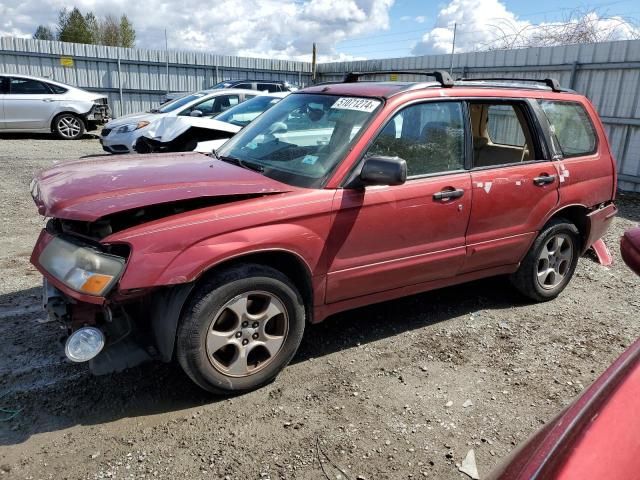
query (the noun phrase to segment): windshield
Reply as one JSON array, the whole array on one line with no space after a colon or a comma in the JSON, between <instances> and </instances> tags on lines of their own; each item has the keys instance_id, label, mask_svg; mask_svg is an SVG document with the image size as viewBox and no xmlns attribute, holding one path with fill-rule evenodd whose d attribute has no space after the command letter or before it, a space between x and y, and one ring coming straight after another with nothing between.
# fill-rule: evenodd
<instances>
[{"instance_id":1,"label":"windshield","mask_svg":"<svg viewBox=\"0 0 640 480\"><path fill-rule=\"evenodd\" d=\"M376 110L382 104L380 100L366 98L311 94L292 94L282 100L254 121L221 147L218 153L221 157L231 157L257 165L265 175L285 183L306 188L319 188L342 159L364 124L370 120Z\"/></svg>"},{"instance_id":2,"label":"windshield","mask_svg":"<svg viewBox=\"0 0 640 480\"><path fill-rule=\"evenodd\" d=\"M208 94L203 92L195 93L181 97L165 104L158 109L152 110L152 113L166 113L171 112L193 101L206 96Z\"/></svg>"},{"instance_id":3,"label":"windshield","mask_svg":"<svg viewBox=\"0 0 640 480\"><path fill-rule=\"evenodd\" d=\"M281 100L281 98L261 95L247 101L246 101L215 116L215 119L232 124L243 127L247 125L262 113L270 108Z\"/></svg>"}]
</instances>

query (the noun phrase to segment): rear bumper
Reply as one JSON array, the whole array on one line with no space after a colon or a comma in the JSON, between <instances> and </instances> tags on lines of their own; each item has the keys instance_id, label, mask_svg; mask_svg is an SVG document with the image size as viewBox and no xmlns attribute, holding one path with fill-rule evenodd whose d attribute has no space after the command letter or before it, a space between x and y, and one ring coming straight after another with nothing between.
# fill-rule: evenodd
<instances>
[{"instance_id":1,"label":"rear bumper","mask_svg":"<svg viewBox=\"0 0 640 480\"><path fill-rule=\"evenodd\" d=\"M109 106L106 104L94 104L90 111L85 114L84 117L86 121L96 124L104 124L108 122L111 118L111 112Z\"/></svg>"},{"instance_id":2,"label":"rear bumper","mask_svg":"<svg viewBox=\"0 0 640 480\"><path fill-rule=\"evenodd\" d=\"M614 203L609 203L592 211L587 215L588 225L588 235L584 245L583 246L584 252L595 242L602 237L607 230L618 210Z\"/></svg>"}]
</instances>

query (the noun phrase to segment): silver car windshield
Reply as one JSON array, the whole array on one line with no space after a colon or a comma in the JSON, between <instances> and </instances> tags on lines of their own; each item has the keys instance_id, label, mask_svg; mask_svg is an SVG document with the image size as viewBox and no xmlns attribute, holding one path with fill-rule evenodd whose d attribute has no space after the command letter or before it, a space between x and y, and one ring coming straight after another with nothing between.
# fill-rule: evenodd
<instances>
[{"instance_id":1,"label":"silver car windshield","mask_svg":"<svg viewBox=\"0 0 640 480\"><path fill-rule=\"evenodd\" d=\"M256 119L220 148L218 154L222 159L238 160L249 163L271 178L293 185L308 188L320 188L340 162L365 125L372 118L382 102L378 99L358 97L341 97L333 95L306 94L302 93L289 95Z\"/></svg>"}]
</instances>

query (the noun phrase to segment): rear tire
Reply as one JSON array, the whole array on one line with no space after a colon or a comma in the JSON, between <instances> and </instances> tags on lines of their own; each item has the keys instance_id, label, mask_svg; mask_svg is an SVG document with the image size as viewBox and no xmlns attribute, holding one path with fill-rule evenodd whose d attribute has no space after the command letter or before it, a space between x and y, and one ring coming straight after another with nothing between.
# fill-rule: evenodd
<instances>
[{"instance_id":1,"label":"rear tire","mask_svg":"<svg viewBox=\"0 0 640 480\"><path fill-rule=\"evenodd\" d=\"M557 297L565 288L574 274L580 254L581 242L579 232L575 225L564 219L554 219L545 226L536 239L516 272L510 276L510 281L519 292L531 299L538 302L548 301Z\"/></svg>"},{"instance_id":2,"label":"rear tire","mask_svg":"<svg viewBox=\"0 0 640 480\"><path fill-rule=\"evenodd\" d=\"M183 369L192 380L203 389L216 394L242 393L253 390L273 380L295 355L303 336L305 324L305 306L302 297L290 280L280 272L270 267L254 264L244 264L218 272L204 282L196 291L184 310L177 334L176 356Z\"/></svg>"},{"instance_id":3,"label":"rear tire","mask_svg":"<svg viewBox=\"0 0 640 480\"><path fill-rule=\"evenodd\" d=\"M68 140L75 140L80 138L84 135L86 128L84 120L80 117L71 113L63 113L54 118L53 125L53 131L59 139Z\"/></svg>"}]
</instances>

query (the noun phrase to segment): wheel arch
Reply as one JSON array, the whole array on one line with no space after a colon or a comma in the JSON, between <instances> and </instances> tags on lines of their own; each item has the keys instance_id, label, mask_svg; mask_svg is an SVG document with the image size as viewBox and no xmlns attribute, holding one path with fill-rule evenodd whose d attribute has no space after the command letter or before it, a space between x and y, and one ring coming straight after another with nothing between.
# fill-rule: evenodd
<instances>
[{"instance_id":1,"label":"wheel arch","mask_svg":"<svg viewBox=\"0 0 640 480\"><path fill-rule=\"evenodd\" d=\"M173 358L178 324L185 308L199 285L221 270L248 263L263 265L276 269L286 275L298 289L304 300L306 318L307 322L312 322L313 308L313 291L311 270L305 260L299 255L289 250L277 249L268 249L243 253L210 265L207 269L203 270L200 275L191 282L164 288L156 292L151 313L151 326L155 342L162 360L168 363Z\"/></svg>"},{"instance_id":2,"label":"wheel arch","mask_svg":"<svg viewBox=\"0 0 640 480\"><path fill-rule=\"evenodd\" d=\"M87 121L84 115L76 111L67 108L59 112L55 113L51 119L50 124L50 128L52 132L55 132L55 125L54 123L57 118L61 115L66 114L71 114L79 118L83 123L85 127L86 130L87 126Z\"/></svg>"},{"instance_id":3,"label":"wheel arch","mask_svg":"<svg viewBox=\"0 0 640 480\"><path fill-rule=\"evenodd\" d=\"M574 204L572 205L565 206L557 210L546 219L544 225L546 225L551 221L560 218L566 219L575 225L579 232L582 243L580 249L582 254L586 249L585 245L589 236L590 228L590 224L588 216L590 209L583 205L579 204Z\"/></svg>"}]
</instances>

